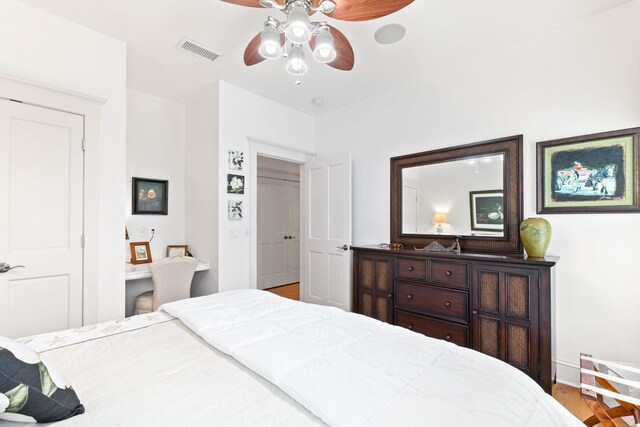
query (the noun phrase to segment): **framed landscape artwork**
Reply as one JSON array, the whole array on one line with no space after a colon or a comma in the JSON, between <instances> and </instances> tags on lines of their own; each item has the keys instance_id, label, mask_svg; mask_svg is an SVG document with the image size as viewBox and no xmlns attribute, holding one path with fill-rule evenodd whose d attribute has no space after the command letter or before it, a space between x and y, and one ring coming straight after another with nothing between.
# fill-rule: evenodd
<instances>
[{"instance_id":1,"label":"framed landscape artwork","mask_svg":"<svg viewBox=\"0 0 640 427\"><path fill-rule=\"evenodd\" d=\"M132 200L132 215L168 215L168 180L161 180L133 177Z\"/></svg>"},{"instance_id":2,"label":"framed landscape artwork","mask_svg":"<svg viewBox=\"0 0 640 427\"><path fill-rule=\"evenodd\" d=\"M629 129L537 143L537 213L615 213L640 211L638 177L638 147L640 128Z\"/></svg>"},{"instance_id":3,"label":"framed landscape artwork","mask_svg":"<svg viewBox=\"0 0 640 427\"><path fill-rule=\"evenodd\" d=\"M131 264L139 264L150 263L152 262L152 258L149 243L147 242L130 242L131 258Z\"/></svg>"},{"instance_id":4,"label":"framed landscape artwork","mask_svg":"<svg viewBox=\"0 0 640 427\"><path fill-rule=\"evenodd\" d=\"M188 245L168 245L167 247L167 251L166 256L170 258L171 257L181 257L188 256Z\"/></svg>"},{"instance_id":5,"label":"framed landscape artwork","mask_svg":"<svg viewBox=\"0 0 640 427\"><path fill-rule=\"evenodd\" d=\"M470 191L470 210L471 230L476 231L481 231L498 232L503 231L504 227L503 200L503 194L502 190L486 190L482 191Z\"/></svg>"}]
</instances>

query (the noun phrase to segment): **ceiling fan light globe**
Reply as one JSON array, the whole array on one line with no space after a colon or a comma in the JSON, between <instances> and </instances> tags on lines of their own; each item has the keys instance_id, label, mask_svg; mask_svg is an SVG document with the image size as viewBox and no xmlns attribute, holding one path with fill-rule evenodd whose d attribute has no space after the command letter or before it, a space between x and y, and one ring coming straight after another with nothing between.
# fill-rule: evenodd
<instances>
[{"instance_id":1,"label":"ceiling fan light globe","mask_svg":"<svg viewBox=\"0 0 640 427\"><path fill-rule=\"evenodd\" d=\"M314 58L318 61L322 63L327 63L331 62L336 58L337 54L334 45L334 39L330 32L328 28L322 28L319 32L316 38L316 45L314 51Z\"/></svg>"},{"instance_id":2,"label":"ceiling fan light globe","mask_svg":"<svg viewBox=\"0 0 640 427\"><path fill-rule=\"evenodd\" d=\"M290 74L298 76L305 74L308 70L308 66L305 60L305 57L303 52L301 46L293 46L289 54L288 63L287 61L286 69Z\"/></svg>"},{"instance_id":3,"label":"ceiling fan light globe","mask_svg":"<svg viewBox=\"0 0 640 427\"><path fill-rule=\"evenodd\" d=\"M263 57L267 59L276 59L282 56L283 51L282 47L280 43L280 35L277 29L271 26L266 26L262 33L261 40L261 44L258 50Z\"/></svg>"},{"instance_id":4,"label":"ceiling fan light globe","mask_svg":"<svg viewBox=\"0 0 640 427\"><path fill-rule=\"evenodd\" d=\"M292 8L288 15L288 18L286 31L286 35L289 40L295 43L307 43L311 37L311 31L308 13L304 7L300 6L297 6Z\"/></svg>"}]
</instances>

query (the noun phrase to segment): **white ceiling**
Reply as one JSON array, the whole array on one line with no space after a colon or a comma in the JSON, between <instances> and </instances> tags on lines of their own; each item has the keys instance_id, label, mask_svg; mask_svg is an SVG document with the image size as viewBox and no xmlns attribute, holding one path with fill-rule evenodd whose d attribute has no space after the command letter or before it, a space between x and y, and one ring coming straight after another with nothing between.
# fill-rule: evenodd
<instances>
[{"instance_id":1,"label":"white ceiling","mask_svg":"<svg viewBox=\"0 0 640 427\"><path fill-rule=\"evenodd\" d=\"M568 23L634 0L418 0L395 14L370 22L346 22L327 19L351 40L356 56L355 69L350 72L338 71L309 59L310 67L300 86L295 86L293 77L284 71L284 59L269 61L250 67L243 65L244 46L260 31L266 16L284 17L280 11L242 7L215 0L21 0L24 2L124 41L128 44L128 86L153 94L182 102L187 95L207 84L221 79L306 113L317 115L417 79L425 79L454 65ZM376 29L387 23L400 23L408 29L405 39L395 45L379 45L372 39ZM202 44L221 56L212 64L179 51L174 47L185 36ZM315 97L323 97L327 101L321 108L309 102Z\"/></svg>"}]
</instances>

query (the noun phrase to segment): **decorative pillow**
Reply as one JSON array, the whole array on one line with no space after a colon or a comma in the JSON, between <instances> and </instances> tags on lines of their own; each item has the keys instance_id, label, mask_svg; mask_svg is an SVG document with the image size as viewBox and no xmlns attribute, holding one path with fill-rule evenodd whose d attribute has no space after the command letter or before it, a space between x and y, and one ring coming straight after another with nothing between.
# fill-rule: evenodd
<instances>
[{"instance_id":1,"label":"decorative pillow","mask_svg":"<svg viewBox=\"0 0 640 427\"><path fill-rule=\"evenodd\" d=\"M37 353L24 345L7 338L0 336L0 419L12 421L37 422L42 423L60 421L84 413L84 408L73 389L50 367L46 366Z\"/></svg>"}]
</instances>

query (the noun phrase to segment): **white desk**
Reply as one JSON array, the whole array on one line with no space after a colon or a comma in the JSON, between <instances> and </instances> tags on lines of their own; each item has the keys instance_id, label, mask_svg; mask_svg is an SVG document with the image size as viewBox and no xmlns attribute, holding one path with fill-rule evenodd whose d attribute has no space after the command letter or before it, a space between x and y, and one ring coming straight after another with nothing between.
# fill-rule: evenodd
<instances>
[{"instance_id":1,"label":"white desk","mask_svg":"<svg viewBox=\"0 0 640 427\"><path fill-rule=\"evenodd\" d=\"M127 263L125 265L125 280L127 281L143 279L147 278L151 278L151 274L149 264L141 264L135 265ZM195 271L197 272L202 271L206 271L210 269L210 264L206 262L199 261Z\"/></svg>"}]
</instances>

